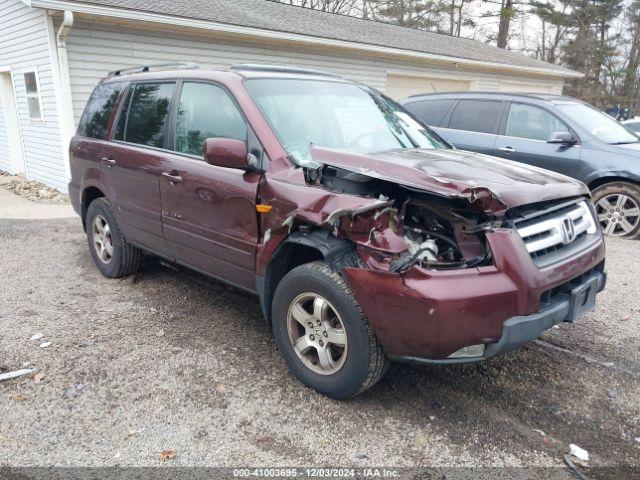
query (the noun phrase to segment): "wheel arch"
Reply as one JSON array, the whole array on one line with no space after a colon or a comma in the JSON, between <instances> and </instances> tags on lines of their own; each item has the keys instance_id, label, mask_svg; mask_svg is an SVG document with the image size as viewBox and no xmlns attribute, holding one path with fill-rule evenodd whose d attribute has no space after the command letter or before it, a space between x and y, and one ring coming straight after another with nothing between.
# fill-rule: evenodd
<instances>
[{"instance_id":1,"label":"wheel arch","mask_svg":"<svg viewBox=\"0 0 640 480\"><path fill-rule=\"evenodd\" d=\"M271 311L273 296L279 283L286 274L294 268L304 264L319 260L324 260L332 270L340 273L344 266L358 266L359 258L355 251L355 247L351 242L334 237L327 230L315 230L308 233L295 232L288 236L279 246L269 260L264 276L257 276L257 287L263 313L268 324L271 324Z\"/></svg>"},{"instance_id":2,"label":"wheel arch","mask_svg":"<svg viewBox=\"0 0 640 480\"><path fill-rule=\"evenodd\" d=\"M82 225L86 232L86 216L88 208L92 201L98 198L105 197L104 192L99 188L95 186L91 185L84 188L81 194L81 200L80 205Z\"/></svg>"},{"instance_id":3,"label":"wheel arch","mask_svg":"<svg viewBox=\"0 0 640 480\"><path fill-rule=\"evenodd\" d=\"M589 181L588 186L589 190L592 192L596 189L610 183L623 182L630 183L640 187L640 179L632 176L624 176L618 173L614 174L607 174L591 180Z\"/></svg>"}]
</instances>

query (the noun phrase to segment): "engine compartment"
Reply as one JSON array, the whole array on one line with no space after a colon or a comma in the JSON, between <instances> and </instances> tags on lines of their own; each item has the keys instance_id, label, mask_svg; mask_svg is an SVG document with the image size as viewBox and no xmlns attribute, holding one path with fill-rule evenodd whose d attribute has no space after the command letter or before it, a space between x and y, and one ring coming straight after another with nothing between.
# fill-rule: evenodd
<instances>
[{"instance_id":1,"label":"engine compartment","mask_svg":"<svg viewBox=\"0 0 640 480\"><path fill-rule=\"evenodd\" d=\"M487 223L492 220L486 214L472 211L464 201L448 199L361 174L329 166L325 166L308 176L308 181L334 192L367 197L376 200L375 208L365 211L347 211L328 217L335 234L350 239L365 251L363 257L371 260L372 266L400 273L416 265L424 268L445 269L466 268L491 264L491 253L484 234Z\"/></svg>"}]
</instances>

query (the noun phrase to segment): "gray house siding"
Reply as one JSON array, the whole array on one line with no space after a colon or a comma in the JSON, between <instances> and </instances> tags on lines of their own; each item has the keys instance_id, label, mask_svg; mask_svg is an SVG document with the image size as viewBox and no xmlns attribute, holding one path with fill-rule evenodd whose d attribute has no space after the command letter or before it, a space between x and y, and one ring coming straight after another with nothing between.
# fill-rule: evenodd
<instances>
[{"instance_id":1,"label":"gray house siding","mask_svg":"<svg viewBox=\"0 0 640 480\"><path fill-rule=\"evenodd\" d=\"M429 67L423 63L414 63L369 55L293 46L271 46L264 43L234 40L175 33L104 24L76 23L67 39L74 113L77 122L93 87L109 71L125 66L172 61L188 61L195 62L206 68L226 68L235 63L263 63L292 65L329 71L370 85L384 91L389 71L396 75L424 75L447 78L456 75L462 79L471 80L472 89L477 90L479 85L491 86L495 90L499 90L499 81L503 76L475 72L453 71ZM563 85L561 81L546 81L550 85Z\"/></svg>"},{"instance_id":2,"label":"gray house siding","mask_svg":"<svg viewBox=\"0 0 640 480\"><path fill-rule=\"evenodd\" d=\"M62 152L55 92L53 82L46 17L44 10L31 8L18 0L0 0L0 17L1 21L0 38L0 67L11 69L17 103L17 110L22 138L23 149L27 178L37 180L65 191L67 180L67 171ZM36 69L39 83L43 120L30 119L25 86L24 72ZM0 155L4 154L0 145ZM8 159L6 154L1 161Z\"/></svg>"}]
</instances>

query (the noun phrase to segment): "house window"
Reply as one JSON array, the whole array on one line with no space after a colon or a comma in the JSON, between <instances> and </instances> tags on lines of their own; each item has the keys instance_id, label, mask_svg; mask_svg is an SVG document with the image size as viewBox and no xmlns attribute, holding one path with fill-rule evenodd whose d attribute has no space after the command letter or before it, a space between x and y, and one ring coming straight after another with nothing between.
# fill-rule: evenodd
<instances>
[{"instance_id":1,"label":"house window","mask_svg":"<svg viewBox=\"0 0 640 480\"><path fill-rule=\"evenodd\" d=\"M30 119L32 120L41 121L43 120L41 99L40 94L39 84L36 70L24 72L24 77L27 101Z\"/></svg>"}]
</instances>

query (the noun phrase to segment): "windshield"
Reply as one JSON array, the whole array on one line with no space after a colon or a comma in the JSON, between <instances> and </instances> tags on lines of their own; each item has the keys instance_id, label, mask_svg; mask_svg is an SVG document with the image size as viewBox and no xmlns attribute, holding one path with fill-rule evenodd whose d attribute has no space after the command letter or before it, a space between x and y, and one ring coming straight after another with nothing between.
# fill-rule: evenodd
<instances>
[{"instance_id":1,"label":"windshield","mask_svg":"<svg viewBox=\"0 0 640 480\"><path fill-rule=\"evenodd\" d=\"M311 157L310 149L312 145L358 153L365 153L400 148L449 148L447 144L412 118L402 107L367 88L353 84L330 81L290 79L251 79L246 81L247 88L283 144L286 151L297 165L315 168L319 166Z\"/></svg>"},{"instance_id":2,"label":"windshield","mask_svg":"<svg viewBox=\"0 0 640 480\"><path fill-rule=\"evenodd\" d=\"M605 143L612 144L637 143L640 138L608 115L590 106L580 103L565 103L557 105L558 109L565 113L566 115L595 137Z\"/></svg>"}]
</instances>

